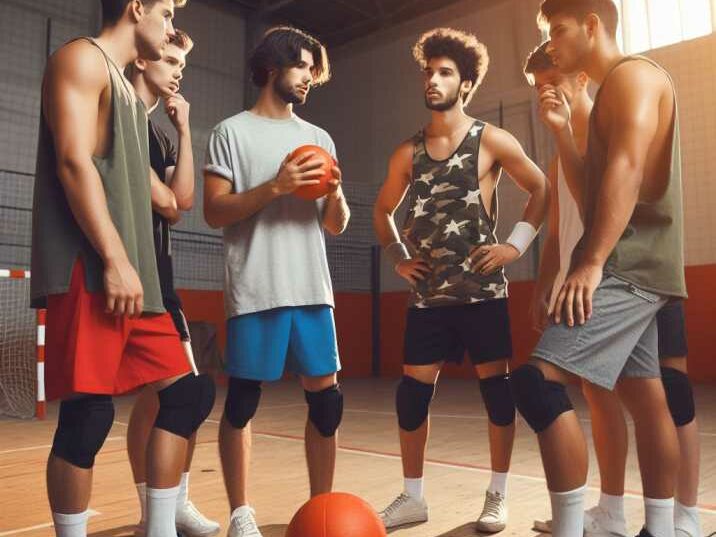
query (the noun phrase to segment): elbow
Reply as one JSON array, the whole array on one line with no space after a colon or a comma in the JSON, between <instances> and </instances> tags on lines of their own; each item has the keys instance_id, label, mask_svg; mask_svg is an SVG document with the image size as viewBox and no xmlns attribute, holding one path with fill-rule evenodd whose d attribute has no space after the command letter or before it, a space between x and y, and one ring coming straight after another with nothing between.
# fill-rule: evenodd
<instances>
[{"instance_id":1,"label":"elbow","mask_svg":"<svg viewBox=\"0 0 716 537\"><path fill-rule=\"evenodd\" d=\"M63 184L70 184L77 178L82 175L83 170L87 169L87 166L92 164L83 159L73 156L58 156L56 166L56 173Z\"/></svg>"},{"instance_id":2,"label":"elbow","mask_svg":"<svg viewBox=\"0 0 716 537\"><path fill-rule=\"evenodd\" d=\"M194 199L193 195L188 197L178 198L177 201L177 206L180 211L189 211L193 208L194 204Z\"/></svg>"},{"instance_id":3,"label":"elbow","mask_svg":"<svg viewBox=\"0 0 716 537\"><path fill-rule=\"evenodd\" d=\"M205 221L210 228L214 229L218 229L223 227L222 223L219 219L214 213L214 212L210 206L205 204L204 209L204 217Z\"/></svg>"}]
</instances>

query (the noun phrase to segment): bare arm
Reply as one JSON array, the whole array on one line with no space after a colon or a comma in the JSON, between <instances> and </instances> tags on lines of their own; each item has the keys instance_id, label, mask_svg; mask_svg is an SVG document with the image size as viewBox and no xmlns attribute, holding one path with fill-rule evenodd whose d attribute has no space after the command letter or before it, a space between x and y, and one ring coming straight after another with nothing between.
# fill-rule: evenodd
<instances>
[{"instance_id":1,"label":"bare arm","mask_svg":"<svg viewBox=\"0 0 716 537\"><path fill-rule=\"evenodd\" d=\"M400 237L394 219L395 212L400 205L409 188L412 169L413 147L412 142L404 142L394 152L389 162L388 172L374 205L373 216L374 229L380 244L384 247L395 247L404 248L400 243ZM396 272L414 286L417 280L423 279L431 270L425 261L418 259L405 259L401 261L397 259L390 259Z\"/></svg>"},{"instance_id":2,"label":"bare arm","mask_svg":"<svg viewBox=\"0 0 716 537\"><path fill-rule=\"evenodd\" d=\"M177 132L178 139L177 160L176 166L166 169L166 181L175 195L177 208L181 211L187 211L193 208L195 187L194 162L189 116L190 105L180 94L176 94L165 101L165 109Z\"/></svg>"},{"instance_id":3,"label":"bare arm","mask_svg":"<svg viewBox=\"0 0 716 537\"><path fill-rule=\"evenodd\" d=\"M324 162L320 159L310 159L314 154L309 152L291 161L288 156L281 165L277 177L259 186L241 193L231 193L231 183L221 176L212 172L205 172L204 212L207 223L213 228L224 227L250 218L265 207L272 201L280 196L290 194L301 186L319 184L318 178L324 173L320 168Z\"/></svg>"},{"instance_id":4,"label":"bare arm","mask_svg":"<svg viewBox=\"0 0 716 537\"><path fill-rule=\"evenodd\" d=\"M495 162L500 164L515 182L518 187L529 194L529 200L525 207L521 221L529 224L533 228L528 231L533 233L540 228L547 212L549 201L548 183L544 174L526 155L518 141L506 131L489 125L483 136L483 145L489 152ZM470 256L474 264L473 269L483 274L489 274L515 261L523 253L513 244L508 239L504 244L484 245L474 249Z\"/></svg>"},{"instance_id":5,"label":"bare arm","mask_svg":"<svg viewBox=\"0 0 716 537\"><path fill-rule=\"evenodd\" d=\"M332 169L334 179L330 181L331 190L326 197L326 204L324 208L322 224L324 228L330 233L335 236L339 235L344 232L350 219L350 210L341 187L342 179L342 173L339 167L335 165Z\"/></svg>"},{"instance_id":6,"label":"bare arm","mask_svg":"<svg viewBox=\"0 0 716 537\"><path fill-rule=\"evenodd\" d=\"M540 113L542 120L551 130L556 142L566 181L570 191L577 204L581 215L584 213L584 159L577 146L572 129L570 120L571 114L564 95L553 86L545 85L540 92Z\"/></svg>"},{"instance_id":7,"label":"bare arm","mask_svg":"<svg viewBox=\"0 0 716 537\"><path fill-rule=\"evenodd\" d=\"M551 200L548 219L549 221L548 228L540 262L538 277L535 285L533 305L533 320L535 327L542 328L546 325L548 303L554 282L560 268L559 243L559 217L557 163L557 157L551 163L548 175L551 187Z\"/></svg>"},{"instance_id":8,"label":"bare arm","mask_svg":"<svg viewBox=\"0 0 716 537\"><path fill-rule=\"evenodd\" d=\"M609 109L607 166L596 201L594 224L585 237L585 252L578 266L573 270L562 289L555 305L555 321L560 322L563 316L569 326L585 323L592 315L592 297L603 276L603 266L626 228L635 208L644 177L644 170L648 152L658 130L658 111L663 85L663 75L650 66L638 65L643 62L631 62L630 69L622 67L614 72L603 91L603 102L611 103Z\"/></svg>"},{"instance_id":9,"label":"bare arm","mask_svg":"<svg viewBox=\"0 0 716 537\"><path fill-rule=\"evenodd\" d=\"M102 182L92 158L97 149L98 139L99 106L101 97L108 85L107 67L99 52L88 43L78 41L63 48L50 59L44 84L45 105L43 111L53 136L57 160L57 172L72 212L79 226L104 263L104 286L107 299L107 311L119 315L139 316L143 308L143 290L138 276L128 259L124 246L110 215Z\"/></svg>"},{"instance_id":10,"label":"bare arm","mask_svg":"<svg viewBox=\"0 0 716 537\"><path fill-rule=\"evenodd\" d=\"M659 117L658 112L663 80L661 73L655 76L653 67L633 64L632 70L623 69L614 73L607 94L602 97L611 103L608 142L607 165L596 203L594 223L586 238L584 263L603 266L628 225L639 197L648 151L656 135Z\"/></svg>"},{"instance_id":11,"label":"bare arm","mask_svg":"<svg viewBox=\"0 0 716 537\"><path fill-rule=\"evenodd\" d=\"M232 193L232 185L228 180L217 174L205 171L204 176L205 180L204 189L204 215L207 223L213 228L225 227L234 223L248 219L278 197L278 194L274 191L272 181L267 182L253 189L240 193Z\"/></svg>"},{"instance_id":12,"label":"bare arm","mask_svg":"<svg viewBox=\"0 0 716 537\"><path fill-rule=\"evenodd\" d=\"M548 211L549 203L549 188L546 176L539 168L525 153L518 141L507 131L493 127L487 127L493 135L489 137L489 146L492 153L519 188L529 194L529 199L523 212L522 221L527 222L536 229L540 228Z\"/></svg>"},{"instance_id":13,"label":"bare arm","mask_svg":"<svg viewBox=\"0 0 716 537\"><path fill-rule=\"evenodd\" d=\"M151 195L152 209L163 217L167 219L172 226L180 220L180 214L177 205L177 201L174 192L169 187L162 183L154 170L150 168Z\"/></svg>"},{"instance_id":14,"label":"bare arm","mask_svg":"<svg viewBox=\"0 0 716 537\"><path fill-rule=\"evenodd\" d=\"M412 168L412 154L413 150L411 144L405 143L399 146L390 158L387 176L380 190L374 206L373 215L374 228L380 245L385 247L401 240L394 220L394 213L400 205L409 187Z\"/></svg>"}]
</instances>

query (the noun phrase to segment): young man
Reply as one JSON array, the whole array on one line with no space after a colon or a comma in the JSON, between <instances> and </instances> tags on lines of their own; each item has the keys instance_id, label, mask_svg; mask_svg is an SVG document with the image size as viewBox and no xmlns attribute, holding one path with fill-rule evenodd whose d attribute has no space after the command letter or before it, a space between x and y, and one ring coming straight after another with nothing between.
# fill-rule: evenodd
<instances>
[{"instance_id":1,"label":"young man","mask_svg":"<svg viewBox=\"0 0 716 537\"><path fill-rule=\"evenodd\" d=\"M668 404L677 429L681 455L680 471L677 486L674 518L677 537L701 537L702 533L697 506L699 461L699 443L692 389L685 374L687 349L683 301L672 301L659 311L657 317L661 371ZM585 512L585 533L586 537L612 534L623 537L627 535L623 498L627 449L627 427L617 394L597 387L589 383L584 383L583 390L590 407L592 430L600 472L602 490L599 504ZM553 196L550 232L545 245L536 296L536 310L541 312L540 319L546 319L548 308L554 304L567 272L574 247L584 231L577 205L568 188L560 166L558 186L559 192ZM593 103L586 91L585 74L574 75L562 74L552 61L547 51L547 41L530 55L525 68L525 74L541 95L554 95L555 90L563 95L569 108L569 121L580 155L585 151L589 117ZM549 532L549 526L536 522L536 529ZM547 118L551 117L552 107L546 106L542 108Z\"/></svg>"},{"instance_id":2,"label":"young man","mask_svg":"<svg viewBox=\"0 0 716 537\"><path fill-rule=\"evenodd\" d=\"M489 419L489 437L493 474L477 525L478 531L495 532L503 530L507 522L506 485L514 436L515 409L508 382L508 360L513 356L507 302L507 283L503 267L519 258L534 239L547 211L548 189L545 176L525 154L518 142L508 132L466 115L464 110L487 72L488 60L486 48L473 35L440 27L421 36L412 53L424 72L425 105L431 112L431 121L419 134L401 144L392 155L386 179L374 207L374 225L379 240L396 272L410 283L412 307L408 308L403 373L396 396L405 489L380 515L387 528L428 520L428 508L423 496L423 462L428 437L429 407L441 368L446 361L460 363L466 350L476 371ZM499 245L495 233L497 217L497 187L503 168L530 197L521 220L505 243ZM399 235L395 225L394 213L409 190L409 214Z\"/></svg>"},{"instance_id":3,"label":"young man","mask_svg":"<svg viewBox=\"0 0 716 537\"><path fill-rule=\"evenodd\" d=\"M188 439L198 427L213 405L213 386L189 374L190 368L170 316L163 307L151 234L150 174L146 110L121 71L138 57L157 61L173 31L172 22L175 4L172 0L102 0L103 29L97 39L81 38L61 47L49 60L44 77L40 137L33 209L32 300L34 307L47 306L47 342L46 381L48 399L62 399L57 427L47 467L48 494L57 536L67 537L85 536L94 460L113 423L114 408L110 397L149 384L159 393L160 407L150 438L147 457L148 534L154 537L175 536L174 508Z\"/></svg>"},{"instance_id":4,"label":"young man","mask_svg":"<svg viewBox=\"0 0 716 537\"><path fill-rule=\"evenodd\" d=\"M546 328L529 364L513 372L512 380L518 408L538 436L552 502L553 530L557 537L581 535L584 529L583 497L587 473L587 450L583 434L564 387L571 373L581 377L589 392L612 391L618 383L619 394L634 418L645 498L646 524L641 536L674 537L673 496L678 458L678 443L659 372L656 315L668 299L686 296L683 267L682 220L678 128L674 90L667 72L648 59L622 56L616 41L618 14L612 0L544 0L539 16L549 25L551 39L547 51L562 73L584 72L601 87L590 116L587 151L583 159L575 143L563 97L553 88L542 88L543 119L554 129L565 177L585 223L585 233L575 249L569 273L549 313L555 322ZM590 402L598 407L598 398Z\"/></svg>"},{"instance_id":5,"label":"young man","mask_svg":"<svg viewBox=\"0 0 716 537\"><path fill-rule=\"evenodd\" d=\"M166 133L149 119L149 141L150 163L156 175L152 179L153 236L161 290L164 306L171 316L188 356L192 359L188 327L181 308L181 302L174 288L169 225L179 220L180 212L190 210L194 200L194 167L189 120L189 104L178 92L187 55L193 47L193 42L187 34L177 29L166 47L161 60L153 61L138 59L127 69L129 78L137 94L149 112L153 111L163 99L166 112L177 132L178 151ZM141 507L141 517L135 535L144 535L146 523L146 448L150 433L158 411L159 402L155 392L148 387L139 393L130 418L127 433L127 448ZM190 438L176 506L176 528L187 537L209 537L219 532L221 525L205 518L188 499L189 472L196 439L196 432Z\"/></svg>"},{"instance_id":6,"label":"young man","mask_svg":"<svg viewBox=\"0 0 716 537\"><path fill-rule=\"evenodd\" d=\"M328 133L296 116L292 108L306 102L310 88L328 81L330 72L326 50L316 39L291 27L277 27L268 31L249 59L253 82L261 89L255 107L221 122L210 135L205 168L205 217L211 227L223 227L226 258L227 369L230 379L219 439L221 458L231 511L229 537L260 536L246 492L251 440L250 423L259 403L262 382L279 380L285 368L300 376L308 406L306 429L306 451L312 496L332 490L337 441L336 433L342 417L343 397L336 379L340 368L332 310L333 296L325 249L324 230L336 236L346 228L350 214L341 186L341 171L334 166L330 194L316 201L305 201L291 194L299 187L317 183L321 162L312 152L292 160L289 153L305 144L318 145L335 156L335 146Z\"/></svg>"}]
</instances>

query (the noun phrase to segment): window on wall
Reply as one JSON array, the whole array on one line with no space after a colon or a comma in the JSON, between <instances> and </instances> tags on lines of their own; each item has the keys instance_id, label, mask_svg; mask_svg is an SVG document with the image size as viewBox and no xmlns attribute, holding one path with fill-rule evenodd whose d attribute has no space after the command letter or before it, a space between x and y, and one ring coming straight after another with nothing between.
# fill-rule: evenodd
<instances>
[{"instance_id":1,"label":"window on wall","mask_svg":"<svg viewBox=\"0 0 716 537\"><path fill-rule=\"evenodd\" d=\"M617 0L616 4L620 12L620 26L619 33L620 41L626 53L637 53L709 34L716 30L716 0Z\"/></svg>"}]
</instances>

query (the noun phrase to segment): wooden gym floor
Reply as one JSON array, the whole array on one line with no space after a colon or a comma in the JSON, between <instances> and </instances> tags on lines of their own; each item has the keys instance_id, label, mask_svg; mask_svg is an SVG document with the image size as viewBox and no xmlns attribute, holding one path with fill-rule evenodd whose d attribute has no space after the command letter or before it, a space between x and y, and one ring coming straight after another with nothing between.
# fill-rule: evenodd
<instances>
[{"instance_id":1,"label":"wooden gym floor","mask_svg":"<svg viewBox=\"0 0 716 537\"><path fill-rule=\"evenodd\" d=\"M475 381L442 379L432 409L432 435L426 468L426 495L431 511L428 523L392 532L395 537L458 537L475 535L472 523L479 513L490 476L486 416ZM254 456L251 479L251 496L264 537L282 537L291 516L309 496L302 440L305 417L303 394L296 382L286 381L265 386L261 406L254 422ZM346 410L341 431L335 489L358 494L380 510L401 491L402 479L393 403L395 380L347 380L342 383L346 394ZM52 404L46 421L0 421L0 537L15 535L37 537L54 535L45 490L45 464L53 434L58 405ZM125 433L132 397L116 399L116 422L96 463L89 530L92 536L130 536L138 516L138 504L125 449ZM524 422L519 418L508 494L511 521L501 536L531 536L532 520L549 516L549 503L535 437ZM200 431L190 481L190 497L205 515L221 522L223 536L227 525L228 511L218 455L217 431L226 390L220 390L212 416ZM716 530L716 390L711 386L696 386L702 445L700 506L706 536ZM630 530L637 534L643 520L641 489L633 441L628 462L626 507ZM593 452L589 482L588 507L598 500L599 481ZM580 394L571 392L589 438L589 415Z\"/></svg>"}]
</instances>

